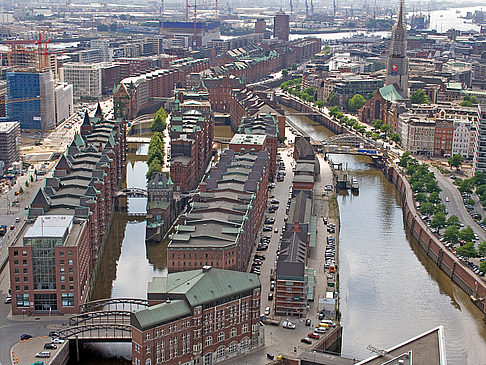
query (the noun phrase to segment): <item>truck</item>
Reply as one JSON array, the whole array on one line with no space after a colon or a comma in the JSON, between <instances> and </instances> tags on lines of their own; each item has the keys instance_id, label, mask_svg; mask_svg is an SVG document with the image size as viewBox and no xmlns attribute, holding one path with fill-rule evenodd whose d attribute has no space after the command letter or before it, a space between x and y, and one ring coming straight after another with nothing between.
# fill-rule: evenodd
<instances>
[{"instance_id":1,"label":"truck","mask_svg":"<svg viewBox=\"0 0 486 365\"><path fill-rule=\"evenodd\" d=\"M7 230L7 226L5 225L0 225L0 236L4 236L6 234Z\"/></svg>"}]
</instances>

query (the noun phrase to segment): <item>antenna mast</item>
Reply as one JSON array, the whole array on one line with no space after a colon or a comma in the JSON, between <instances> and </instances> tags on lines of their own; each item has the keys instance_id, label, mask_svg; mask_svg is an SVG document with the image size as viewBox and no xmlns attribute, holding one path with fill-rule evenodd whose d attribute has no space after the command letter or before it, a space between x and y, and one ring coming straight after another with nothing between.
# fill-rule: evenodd
<instances>
[{"instance_id":1,"label":"antenna mast","mask_svg":"<svg viewBox=\"0 0 486 365\"><path fill-rule=\"evenodd\" d=\"M160 31L160 35L162 35L164 30L164 0L161 0L161 7L160 14L161 20Z\"/></svg>"}]
</instances>

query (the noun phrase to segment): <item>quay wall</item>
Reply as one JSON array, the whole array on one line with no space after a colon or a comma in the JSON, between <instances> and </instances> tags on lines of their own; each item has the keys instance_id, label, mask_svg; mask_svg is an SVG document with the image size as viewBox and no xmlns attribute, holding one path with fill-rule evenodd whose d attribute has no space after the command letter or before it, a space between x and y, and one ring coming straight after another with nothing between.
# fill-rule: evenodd
<instances>
[{"instance_id":1,"label":"quay wall","mask_svg":"<svg viewBox=\"0 0 486 365\"><path fill-rule=\"evenodd\" d=\"M485 321L486 321L486 283L468 267L463 264L451 251L444 246L420 217L414 203L412 190L408 181L395 165L384 166L384 175L395 185L402 197L402 204L405 223L412 235L417 241L420 247L443 272L468 295L476 306L483 312Z\"/></svg>"}]
</instances>

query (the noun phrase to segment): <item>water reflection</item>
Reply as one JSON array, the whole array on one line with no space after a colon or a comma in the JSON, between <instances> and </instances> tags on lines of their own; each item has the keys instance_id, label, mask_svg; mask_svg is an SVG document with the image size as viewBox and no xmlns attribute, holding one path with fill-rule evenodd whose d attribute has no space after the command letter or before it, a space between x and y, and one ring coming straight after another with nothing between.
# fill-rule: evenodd
<instances>
[{"instance_id":1,"label":"water reflection","mask_svg":"<svg viewBox=\"0 0 486 365\"><path fill-rule=\"evenodd\" d=\"M366 348L369 344L382 348L392 346L440 324L444 324L447 353L449 364L480 364L486 353L485 336L481 313L470 302L468 297L447 278L417 247L415 242L405 233L399 193L380 171L371 167L367 158L343 155L332 155L333 161L347 163L349 173L358 179L360 186L360 196L338 196L341 223L340 240L340 290L343 331L343 356L362 358L370 356Z\"/></svg>"}]
</instances>

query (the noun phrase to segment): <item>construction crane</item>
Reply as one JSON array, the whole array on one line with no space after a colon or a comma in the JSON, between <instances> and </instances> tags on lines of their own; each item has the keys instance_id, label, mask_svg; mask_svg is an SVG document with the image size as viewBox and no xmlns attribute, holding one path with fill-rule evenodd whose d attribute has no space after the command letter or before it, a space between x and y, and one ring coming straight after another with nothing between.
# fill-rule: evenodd
<instances>
[{"instance_id":1,"label":"construction crane","mask_svg":"<svg viewBox=\"0 0 486 365\"><path fill-rule=\"evenodd\" d=\"M16 98L8 99L6 98L2 101L6 104L15 103L27 102L36 100L40 100L40 96L35 96L37 97L25 98Z\"/></svg>"}]
</instances>

